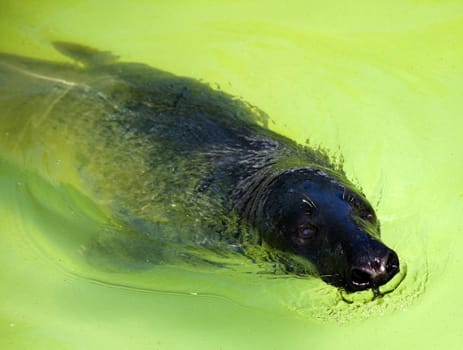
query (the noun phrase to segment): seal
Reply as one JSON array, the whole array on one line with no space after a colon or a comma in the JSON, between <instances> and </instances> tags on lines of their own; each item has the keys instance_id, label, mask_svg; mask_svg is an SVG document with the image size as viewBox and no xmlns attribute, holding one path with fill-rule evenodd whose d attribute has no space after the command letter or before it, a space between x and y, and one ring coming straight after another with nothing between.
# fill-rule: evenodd
<instances>
[{"instance_id":1,"label":"seal","mask_svg":"<svg viewBox=\"0 0 463 350\"><path fill-rule=\"evenodd\" d=\"M75 63L60 63L6 54L0 55L0 78L3 86L0 107L4 113L1 129L6 134L34 134L36 144L45 145L45 152L53 148L51 140L61 139L61 147L67 146L78 164L77 171L101 202L108 203L125 232L114 230L110 239L99 239L100 249L112 250L115 241L119 241L118 249L144 261L167 262L171 256L193 262L199 261L205 249L220 254L239 254L253 261L273 261L281 273L303 275L317 275L326 282L349 292L371 289L376 290L399 272L398 254L381 242L379 221L372 207L361 191L348 180L340 164L331 160L327 152L299 144L268 129L269 117L254 106L197 80L179 76L138 63L124 63L111 53L71 43L57 42L53 45Z\"/></svg>"}]
</instances>

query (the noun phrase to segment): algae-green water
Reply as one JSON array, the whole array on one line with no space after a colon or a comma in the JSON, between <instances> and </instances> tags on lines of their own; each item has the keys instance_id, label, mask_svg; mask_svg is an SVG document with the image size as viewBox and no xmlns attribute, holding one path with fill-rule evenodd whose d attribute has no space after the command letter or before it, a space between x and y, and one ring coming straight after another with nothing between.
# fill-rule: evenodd
<instances>
[{"instance_id":1,"label":"algae-green water","mask_svg":"<svg viewBox=\"0 0 463 350\"><path fill-rule=\"evenodd\" d=\"M200 79L257 106L272 117L271 128L302 143L320 145L342 155L347 176L360 185L378 212L384 241L397 251L407 271L405 279L393 292L373 300L360 296L347 304L337 290L317 280L288 277L269 278L251 270L190 269L167 265L138 271L100 268L86 259L86 244L109 222L108 208L86 191L85 183L76 175L72 144L57 140L46 148L34 147L33 133L4 134L0 112L0 281L0 348L5 349L240 349L408 349L412 347L459 349L463 340L463 303L460 295L463 241L462 234L463 173L461 128L463 77L463 4L457 1L355 1L348 4L342 1L181 1L122 2L88 1L0 2L0 51L57 61L67 60L49 44L56 40L80 43L112 52L125 61L142 62L173 73ZM0 94L8 93L9 87L2 84Z\"/></svg>"}]
</instances>

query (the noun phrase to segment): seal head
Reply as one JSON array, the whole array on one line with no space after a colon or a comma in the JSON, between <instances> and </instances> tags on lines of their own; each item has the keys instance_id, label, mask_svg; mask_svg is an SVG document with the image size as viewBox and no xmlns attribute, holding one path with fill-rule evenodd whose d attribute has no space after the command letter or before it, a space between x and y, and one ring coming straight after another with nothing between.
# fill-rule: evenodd
<instances>
[{"instance_id":1,"label":"seal head","mask_svg":"<svg viewBox=\"0 0 463 350\"><path fill-rule=\"evenodd\" d=\"M256 224L260 227L263 241L275 248L304 258L313 264L321 278L327 282L351 292L369 289L377 290L379 286L388 282L399 270L399 260L397 254L380 241L380 226L373 209L364 196L352 184L330 170L306 167L284 171L278 175L267 188L261 208L257 214Z\"/></svg>"}]
</instances>

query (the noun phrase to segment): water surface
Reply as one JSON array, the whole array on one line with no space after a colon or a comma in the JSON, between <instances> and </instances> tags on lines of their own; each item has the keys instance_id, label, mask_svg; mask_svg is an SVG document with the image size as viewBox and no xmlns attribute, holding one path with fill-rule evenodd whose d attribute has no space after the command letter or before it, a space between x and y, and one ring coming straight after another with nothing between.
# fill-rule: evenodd
<instances>
[{"instance_id":1,"label":"water surface","mask_svg":"<svg viewBox=\"0 0 463 350\"><path fill-rule=\"evenodd\" d=\"M407 267L407 277L394 292L366 304L361 296L351 304L344 303L336 290L319 281L291 278L276 278L238 271L202 270L168 267L131 271L110 270L90 264L85 255L85 243L111 220L106 206L91 197L74 171L75 160L61 143L56 144L50 159L42 149L26 147L25 139L2 134L0 172L0 253L2 287L0 293L0 344L7 349L99 349L103 348L174 349L338 348L341 343L344 349L437 348L457 349L462 341L461 271L463 266L459 253L463 247L461 214L463 201L461 119L463 108L460 95L463 88L462 5L455 1L395 1L380 5L361 0L347 6L342 1L316 2L299 1L279 2L193 1L124 3L81 1L17 4L8 0L0 5L0 51L56 60L66 59L53 49L49 41L62 40L78 42L114 52L124 60L142 62L181 75L202 79L259 107L272 117L271 128L301 142L327 147L343 155L348 176L360 184L376 208L382 224L383 240L396 250Z\"/></svg>"}]
</instances>

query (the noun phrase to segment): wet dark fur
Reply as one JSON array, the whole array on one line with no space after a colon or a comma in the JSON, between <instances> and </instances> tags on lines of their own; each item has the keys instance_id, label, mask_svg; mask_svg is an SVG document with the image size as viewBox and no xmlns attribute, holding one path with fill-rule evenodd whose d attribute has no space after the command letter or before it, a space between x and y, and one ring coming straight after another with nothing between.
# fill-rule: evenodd
<instances>
[{"instance_id":1,"label":"wet dark fur","mask_svg":"<svg viewBox=\"0 0 463 350\"><path fill-rule=\"evenodd\" d=\"M396 267L386 276L364 285L364 270L373 269L370 255L394 254L379 242L379 224L373 211L361 192L348 181L340 166L331 162L326 152L301 145L268 129L269 119L266 114L251 105L196 80L177 76L141 64L117 62L112 54L68 43L55 43L59 50L79 61L83 66L59 64L8 55L0 56L0 78L4 87L24 91L28 87L26 99L40 106L40 95L57 94L47 118L50 128L65 128L76 136L74 143L81 150L82 170L99 161L103 180L96 182L96 191L104 191L105 181L119 185L122 190L114 192L114 211L122 222L162 245L166 240L182 244L214 246L211 242L221 241L253 259L251 245L265 245L277 252L268 255L279 261L287 273L319 273L327 282L353 290L379 286L398 271L398 259L387 257ZM123 188L125 183L119 179L141 162L145 165L142 172L133 171L134 185ZM134 255L138 255L151 246L138 238ZM91 155L98 155L92 139L105 144L98 160ZM21 110L25 101L12 99L8 103ZM111 171L105 162L118 162L121 170ZM324 207L335 210L332 220L325 217ZM300 237L311 233L317 221L317 237ZM306 261L309 267L300 267L296 261ZM351 275L361 282L352 286ZM60 84L56 79L63 79L72 85ZM312 203L313 198L322 198L318 203Z\"/></svg>"}]
</instances>

